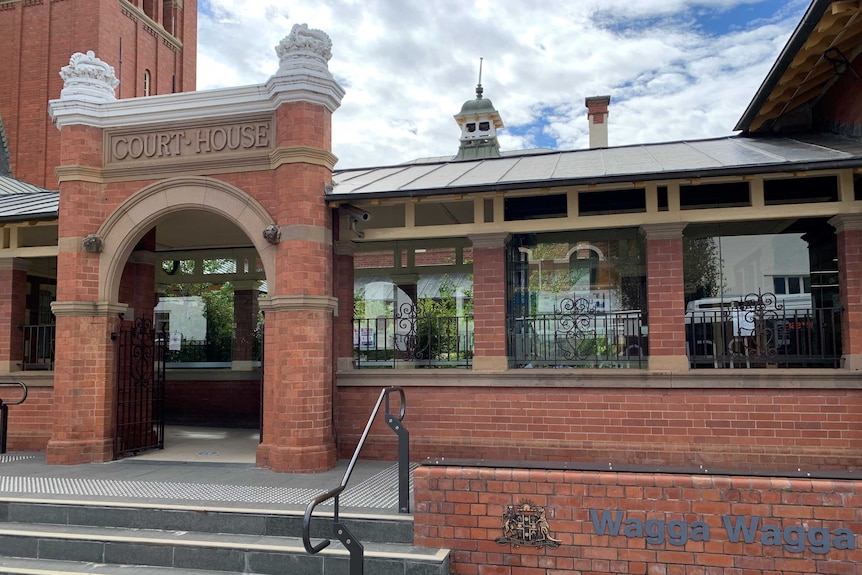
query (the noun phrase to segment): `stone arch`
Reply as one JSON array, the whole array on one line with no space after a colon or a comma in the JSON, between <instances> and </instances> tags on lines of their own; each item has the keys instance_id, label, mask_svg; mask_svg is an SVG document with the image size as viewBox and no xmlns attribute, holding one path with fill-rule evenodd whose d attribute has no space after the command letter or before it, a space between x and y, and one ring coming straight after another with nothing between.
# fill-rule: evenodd
<instances>
[{"instance_id":1,"label":"stone arch","mask_svg":"<svg viewBox=\"0 0 862 575\"><path fill-rule=\"evenodd\" d=\"M119 296L119 286L124 266L137 242L164 216L189 209L208 211L217 214L234 223L244 231L255 247L261 260L269 285L274 287L276 246L266 242L262 232L275 222L268 212L252 197L242 190L220 180L204 177L177 177L160 181L144 188L123 201L104 222L97 233L104 240L99 262L99 301L117 301Z\"/></svg>"}]
</instances>

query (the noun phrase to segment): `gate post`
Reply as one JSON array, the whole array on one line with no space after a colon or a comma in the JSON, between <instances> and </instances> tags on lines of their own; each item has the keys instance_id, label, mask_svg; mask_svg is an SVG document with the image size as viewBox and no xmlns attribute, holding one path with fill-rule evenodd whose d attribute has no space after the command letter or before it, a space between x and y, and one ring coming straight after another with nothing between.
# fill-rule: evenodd
<instances>
[{"instance_id":1,"label":"gate post","mask_svg":"<svg viewBox=\"0 0 862 575\"><path fill-rule=\"evenodd\" d=\"M263 438L257 453L257 466L280 472L317 472L331 469L337 463L332 418L333 387L332 358L332 319L335 302L333 298L309 296L277 296L260 301L267 317L265 324Z\"/></svg>"},{"instance_id":2,"label":"gate post","mask_svg":"<svg viewBox=\"0 0 862 575\"><path fill-rule=\"evenodd\" d=\"M118 303L75 301L56 301L51 306L56 318L56 341L60 343L56 350L54 396L54 419L51 438L47 445L46 460L48 464L74 464L110 461L113 457L115 386L115 345L111 335L118 332L121 320L119 316L127 310L127 305Z\"/></svg>"}]
</instances>

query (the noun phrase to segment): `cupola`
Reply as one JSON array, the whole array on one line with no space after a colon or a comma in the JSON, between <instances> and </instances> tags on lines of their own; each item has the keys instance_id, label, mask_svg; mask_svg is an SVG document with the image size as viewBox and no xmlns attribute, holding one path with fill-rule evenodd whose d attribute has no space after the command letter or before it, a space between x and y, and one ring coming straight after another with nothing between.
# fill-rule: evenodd
<instances>
[{"instance_id":1,"label":"cupola","mask_svg":"<svg viewBox=\"0 0 862 575\"><path fill-rule=\"evenodd\" d=\"M459 113L454 116L461 130L459 150L454 160L468 160L500 157L500 151L496 131L504 127L500 116L489 99L483 98L483 88L481 84L481 64L479 79L476 89L476 98L464 103Z\"/></svg>"}]
</instances>

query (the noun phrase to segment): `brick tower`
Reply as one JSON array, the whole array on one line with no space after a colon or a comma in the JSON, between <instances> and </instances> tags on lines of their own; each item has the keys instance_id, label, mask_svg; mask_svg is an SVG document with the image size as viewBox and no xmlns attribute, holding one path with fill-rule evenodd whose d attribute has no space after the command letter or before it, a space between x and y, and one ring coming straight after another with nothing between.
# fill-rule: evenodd
<instances>
[{"instance_id":1,"label":"brick tower","mask_svg":"<svg viewBox=\"0 0 862 575\"><path fill-rule=\"evenodd\" d=\"M47 113L47 101L59 97L63 84L58 72L75 52L96 51L101 59L112 66L120 83L116 97L125 98L194 90L196 72L197 0L13 0L0 3L0 51L5 61L0 68L0 112L10 152L10 163L13 177L55 191L58 187L55 169L60 163L60 138Z\"/></svg>"}]
</instances>

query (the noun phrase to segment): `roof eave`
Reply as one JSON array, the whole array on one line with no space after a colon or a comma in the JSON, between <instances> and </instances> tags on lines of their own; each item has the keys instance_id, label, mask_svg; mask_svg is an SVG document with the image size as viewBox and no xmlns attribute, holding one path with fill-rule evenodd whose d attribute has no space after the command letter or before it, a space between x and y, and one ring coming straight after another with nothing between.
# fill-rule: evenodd
<instances>
[{"instance_id":1,"label":"roof eave","mask_svg":"<svg viewBox=\"0 0 862 575\"><path fill-rule=\"evenodd\" d=\"M13 223L28 222L49 221L58 220L59 217L58 212L43 212L45 213L12 215L8 216L0 216L0 223Z\"/></svg>"},{"instance_id":2,"label":"roof eave","mask_svg":"<svg viewBox=\"0 0 862 575\"><path fill-rule=\"evenodd\" d=\"M813 29L817 26L826 10L835 0L814 0L810 6L767 75L740 119L733 130L747 133L759 111L799 51L804 45Z\"/></svg>"},{"instance_id":3,"label":"roof eave","mask_svg":"<svg viewBox=\"0 0 862 575\"><path fill-rule=\"evenodd\" d=\"M540 187L544 189L576 186L639 182L662 180L739 176L746 176L767 173L801 172L819 170L833 170L862 167L862 156L837 160L832 160L791 163L767 164L687 170L606 176L596 176L555 180L540 180L509 182L469 186L364 192L328 193L324 195L325 200L331 202L353 200L395 198L406 198L514 191Z\"/></svg>"}]
</instances>

